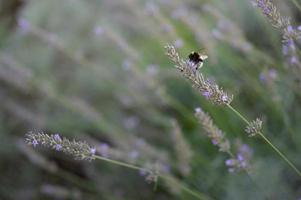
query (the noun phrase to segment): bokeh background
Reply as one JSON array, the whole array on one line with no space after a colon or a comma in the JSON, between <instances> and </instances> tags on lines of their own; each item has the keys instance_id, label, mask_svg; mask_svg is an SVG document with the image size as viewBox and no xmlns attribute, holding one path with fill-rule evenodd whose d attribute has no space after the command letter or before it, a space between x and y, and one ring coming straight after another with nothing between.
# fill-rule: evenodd
<instances>
[{"instance_id":1,"label":"bokeh background","mask_svg":"<svg viewBox=\"0 0 301 200\"><path fill-rule=\"evenodd\" d=\"M88 141L97 148L97 154L146 167L159 166L178 181L187 185L203 194L204 199L297 199L301 197L301 179L259 138L249 138L244 132L244 123L226 108L212 105L203 97L174 69L173 64L164 53L164 45L173 44L184 58L192 51L205 52L209 57L202 69L203 73L234 95L233 105L251 120L259 116L264 122L264 133L277 146L301 169L301 134L301 88L300 81L301 73L294 70L289 58L283 54L281 34L248 0L144 0L0 0L0 183L0 199L6 200L67 199L163 199L196 199L178 188L176 184L167 184L159 179L157 191L153 191L153 184L149 184L141 173L100 161L77 161L58 152L42 148L33 149L24 143L24 135L31 130L42 130L48 133L59 133L65 137ZM223 130L234 145L243 143L249 145L253 153L251 178L244 173L229 173L224 163L228 157L217 149L205 135L201 126L194 117L195 107L200 107L211 115L215 123ZM275 4L283 16L290 16L293 24L296 28L301 20L301 13L291 1L274 0Z\"/></svg>"}]
</instances>

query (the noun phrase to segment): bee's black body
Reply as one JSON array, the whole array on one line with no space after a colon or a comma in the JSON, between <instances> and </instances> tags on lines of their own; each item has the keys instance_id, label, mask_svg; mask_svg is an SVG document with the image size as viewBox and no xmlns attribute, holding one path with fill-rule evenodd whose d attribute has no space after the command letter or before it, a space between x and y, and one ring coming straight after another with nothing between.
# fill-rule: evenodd
<instances>
[{"instance_id":1,"label":"bee's black body","mask_svg":"<svg viewBox=\"0 0 301 200\"><path fill-rule=\"evenodd\" d=\"M196 65L198 65L198 64L203 62L203 60L200 55L200 54L196 52L191 52L193 53L190 53L188 57L189 57L189 61L190 61Z\"/></svg>"}]
</instances>

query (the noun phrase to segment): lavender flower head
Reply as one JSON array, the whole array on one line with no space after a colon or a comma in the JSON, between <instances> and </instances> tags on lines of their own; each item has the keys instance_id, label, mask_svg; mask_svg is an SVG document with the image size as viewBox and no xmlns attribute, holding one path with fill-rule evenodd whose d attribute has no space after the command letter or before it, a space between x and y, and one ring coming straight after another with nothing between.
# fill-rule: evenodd
<instances>
[{"instance_id":1,"label":"lavender flower head","mask_svg":"<svg viewBox=\"0 0 301 200\"><path fill-rule=\"evenodd\" d=\"M248 124L249 125L245 128L245 132L250 136L248 137L252 137L260 133L260 132L262 128L262 120L258 118L255 119L257 120L254 120Z\"/></svg>"},{"instance_id":2,"label":"lavender flower head","mask_svg":"<svg viewBox=\"0 0 301 200\"><path fill-rule=\"evenodd\" d=\"M176 51L175 47L171 45L169 45L165 47L166 51L166 55L175 63L175 68L177 68L182 75L191 82L193 87L197 89L202 95L206 97L207 100L214 104L219 105L223 105L230 104L233 99L233 95L229 95L225 92L216 84L209 80L204 77L202 73L197 70L199 66L195 66L196 64L192 62L188 59L186 60L182 59ZM200 65L204 64L201 61Z\"/></svg>"},{"instance_id":3,"label":"lavender flower head","mask_svg":"<svg viewBox=\"0 0 301 200\"><path fill-rule=\"evenodd\" d=\"M70 140L66 138L60 138L62 137L58 134L52 134L50 135L45 133L41 131L31 131L26 134L25 139L26 143L31 146L35 147L39 145L56 150L57 151L61 151L72 156L77 160L87 160L89 161L95 159L94 156L96 152L96 148L90 147L86 142L78 141L74 141L76 140L70 141Z\"/></svg>"},{"instance_id":4,"label":"lavender flower head","mask_svg":"<svg viewBox=\"0 0 301 200\"><path fill-rule=\"evenodd\" d=\"M205 131L207 135L211 140L214 145L218 147L220 151L229 153L230 151L230 143L223 132L216 126L214 125L212 120L211 117L200 108L196 108L195 111L195 115L203 126L203 128Z\"/></svg>"},{"instance_id":5,"label":"lavender flower head","mask_svg":"<svg viewBox=\"0 0 301 200\"><path fill-rule=\"evenodd\" d=\"M251 149L248 145L244 144L241 144L240 142L236 144L237 148L237 154L235 157L228 159L225 161L225 165L228 167L228 171L231 173L241 171L241 170L250 171L251 167L250 163L253 153Z\"/></svg>"}]
</instances>

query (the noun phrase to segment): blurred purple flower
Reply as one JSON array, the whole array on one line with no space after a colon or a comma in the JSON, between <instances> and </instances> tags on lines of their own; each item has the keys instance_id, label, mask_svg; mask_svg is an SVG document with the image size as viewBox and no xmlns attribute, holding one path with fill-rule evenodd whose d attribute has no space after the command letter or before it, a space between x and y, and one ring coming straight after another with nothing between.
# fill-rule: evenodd
<instances>
[{"instance_id":1,"label":"blurred purple flower","mask_svg":"<svg viewBox=\"0 0 301 200\"><path fill-rule=\"evenodd\" d=\"M106 143L102 143L99 148L101 148L99 150L101 155L104 157L108 157L109 145Z\"/></svg>"},{"instance_id":2,"label":"blurred purple flower","mask_svg":"<svg viewBox=\"0 0 301 200\"><path fill-rule=\"evenodd\" d=\"M231 166L235 165L235 160L233 159L227 159L225 162L226 166Z\"/></svg>"},{"instance_id":3,"label":"blurred purple flower","mask_svg":"<svg viewBox=\"0 0 301 200\"><path fill-rule=\"evenodd\" d=\"M55 150L60 151L62 149L62 145L60 144L56 144L55 146Z\"/></svg>"},{"instance_id":4,"label":"blurred purple flower","mask_svg":"<svg viewBox=\"0 0 301 200\"><path fill-rule=\"evenodd\" d=\"M288 33L291 33L289 34L293 33L293 27L290 25L288 25L287 28Z\"/></svg>"},{"instance_id":5,"label":"blurred purple flower","mask_svg":"<svg viewBox=\"0 0 301 200\"><path fill-rule=\"evenodd\" d=\"M211 96L211 92L210 91L206 91L202 93L204 97L209 98Z\"/></svg>"},{"instance_id":6,"label":"blurred purple flower","mask_svg":"<svg viewBox=\"0 0 301 200\"><path fill-rule=\"evenodd\" d=\"M96 148L92 147L91 149L90 147L90 153L93 155L95 155L96 151Z\"/></svg>"},{"instance_id":7,"label":"blurred purple flower","mask_svg":"<svg viewBox=\"0 0 301 200\"><path fill-rule=\"evenodd\" d=\"M62 141L62 140L59 134L58 133L54 135L54 140L58 141L58 142Z\"/></svg>"},{"instance_id":8,"label":"blurred purple flower","mask_svg":"<svg viewBox=\"0 0 301 200\"><path fill-rule=\"evenodd\" d=\"M25 19L24 18L20 18L18 21L18 26L23 30L28 30L29 26L29 22Z\"/></svg>"},{"instance_id":9,"label":"blurred purple flower","mask_svg":"<svg viewBox=\"0 0 301 200\"><path fill-rule=\"evenodd\" d=\"M292 56L290 59L290 63L293 64L297 64L298 62L297 58L295 57L297 56Z\"/></svg>"},{"instance_id":10,"label":"blurred purple flower","mask_svg":"<svg viewBox=\"0 0 301 200\"><path fill-rule=\"evenodd\" d=\"M94 30L93 31L96 36L99 36L103 34L104 32L104 31L103 27L99 26L94 27Z\"/></svg>"},{"instance_id":11,"label":"blurred purple flower","mask_svg":"<svg viewBox=\"0 0 301 200\"><path fill-rule=\"evenodd\" d=\"M211 141L213 145L218 145L219 144L218 140L214 139L211 140Z\"/></svg>"},{"instance_id":12,"label":"blurred purple flower","mask_svg":"<svg viewBox=\"0 0 301 200\"><path fill-rule=\"evenodd\" d=\"M32 144L33 147L36 147L38 145L38 141L35 139L33 139Z\"/></svg>"}]
</instances>

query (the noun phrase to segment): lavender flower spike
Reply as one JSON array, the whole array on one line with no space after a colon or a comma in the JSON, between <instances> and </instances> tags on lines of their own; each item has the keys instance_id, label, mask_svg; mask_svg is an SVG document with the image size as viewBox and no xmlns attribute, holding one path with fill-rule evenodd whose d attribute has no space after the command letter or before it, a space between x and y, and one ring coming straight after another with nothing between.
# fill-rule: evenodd
<instances>
[{"instance_id":1,"label":"lavender flower spike","mask_svg":"<svg viewBox=\"0 0 301 200\"><path fill-rule=\"evenodd\" d=\"M197 89L202 95L206 97L207 100L214 104L221 105L223 105L230 104L233 99L233 95L228 95L227 93L223 91L224 90L211 81L205 78L195 65L195 63L191 62L189 59L185 60L180 57L176 50L174 46L170 45L169 45L165 47L166 51L166 55L175 63L175 68L177 68L182 75L191 82L193 87Z\"/></svg>"},{"instance_id":2,"label":"lavender flower spike","mask_svg":"<svg viewBox=\"0 0 301 200\"><path fill-rule=\"evenodd\" d=\"M39 144L39 145L56 150L57 151L61 151L74 157L75 159L80 160L86 160L90 161L96 158L94 156L96 152L96 148L91 147L85 142L72 140L71 142L69 139L65 138L62 139L59 135L60 134L52 134L50 135L45 133L41 131L31 131L26 134L25 139L26 143L35 147Z\"/></svg>"}]
</instances>

